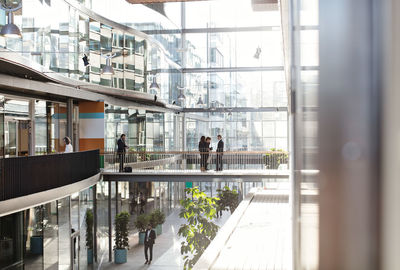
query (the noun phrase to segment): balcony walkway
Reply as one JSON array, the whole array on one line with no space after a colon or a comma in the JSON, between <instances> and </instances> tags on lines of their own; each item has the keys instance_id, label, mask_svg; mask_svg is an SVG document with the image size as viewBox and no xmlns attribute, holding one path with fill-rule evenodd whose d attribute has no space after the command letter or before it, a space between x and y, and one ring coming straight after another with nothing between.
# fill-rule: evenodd
<instances>
[{"instance_id":1,"label":"balcony walkway","mask_svg":"<svg viewBox=\"0 0 400 270\"><path fill-rule=\"evenodd\" d=\"M123 181L146 182L150 181L171 182L184 182L188 181L203 182L233 181L248 182L262 182L263 180L274 179L285 179L289 178L289 170L255 170L249 169L237 170L209 171L203 172L196 170L171 170L166 169L162 170L134 170L129 173L124 173L114 172L111 170L104 170L102 173L105 181Z\"/></svg>"}]
</instances>

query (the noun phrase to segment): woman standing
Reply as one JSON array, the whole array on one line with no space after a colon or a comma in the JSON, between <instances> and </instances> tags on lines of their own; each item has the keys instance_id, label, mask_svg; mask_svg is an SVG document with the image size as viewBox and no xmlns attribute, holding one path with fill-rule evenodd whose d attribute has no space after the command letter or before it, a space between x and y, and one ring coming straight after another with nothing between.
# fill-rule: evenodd
<instances>
[{"instance_id":1,"label":"woman standing","mask_svg":"<svg viewBox=\"0 0 400 270\"><path fill-rule=\"evenodd\" d=\"M68 137L64 137L65 149L64 153L69 153L73 152L73 148L71 143L71 139Z\"/></svg>"},{"instance_id":2,"label":"woman standing","mask_svg":"<svg viewBox=\"0 0 400 270\"><path fill-rule=\"evenodd\" d=\"M200 161L200 165L201 171L205 171L206 164L206 160L207 161L205 152L207 152L206 150L207 146L205 138L205 136L202 136L199 143Z\"/></svg>"}]
</instances>

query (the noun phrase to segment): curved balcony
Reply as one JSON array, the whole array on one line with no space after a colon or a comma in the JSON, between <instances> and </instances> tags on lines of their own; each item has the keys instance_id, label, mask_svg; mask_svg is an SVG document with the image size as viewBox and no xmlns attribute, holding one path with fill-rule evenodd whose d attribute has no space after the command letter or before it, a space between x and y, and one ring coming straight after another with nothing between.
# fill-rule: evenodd
<instances>
[{"instance_id":1,"label":"curved balcony","mask_svg":"<svg viewBox=\"0 0 400 270\"><path fill-rule=\"evenodd\" d=\"M100 170L99 154L99 150L88 151L71 153L24 157L6 158L1 161L3 169L0 181L0 201L3 201L30 195L63 187L91 178L99 174ZM78 186L73 192L80 191ZM57 196L57 194L52 195Z\"/></svg>"}]
</instances>

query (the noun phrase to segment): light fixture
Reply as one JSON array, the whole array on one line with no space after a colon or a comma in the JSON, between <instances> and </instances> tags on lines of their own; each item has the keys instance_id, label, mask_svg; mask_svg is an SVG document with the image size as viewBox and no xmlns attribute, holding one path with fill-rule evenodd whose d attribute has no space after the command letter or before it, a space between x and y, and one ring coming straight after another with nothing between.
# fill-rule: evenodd
<instances>
[{"instance_id":1,"label":"light fixture","mask_svg":"<svg viewBox=\"0 0 400 270\"><path fill-rule=\"evenodd\" d=\"M259 59L261 52L261 48L259 47L258 46L254 55L255 60L256 59Z\"/></svg>"},{"instance_id":2,"label":"light fixture","mask_svg":"<svg viewBox=\"0 0 400 270\"><path fill-rule=\"evenodd\" d=\"M201 106L205 104L203 102L201 97L201 95L198 100L197 105Z\"/></svg>"},{"instance_id":3,"label":"light fixture","mask_svg":"<svg viewBox=\"0 0 400 270\"><path fill-rule=\"evenodd\" d=\"M182 93L181 92L179 96L178 97L179 102L180 101L184 101L186 98L184 94Z\"/></svg>"},{"instance_id":4,"label":"light fixture","mask_svg":"<svg viewBox=\"0 0 400 270\"><path fill-rule=\"evenodd\" d=\"M111 65L111 59L117 54L112 54L114 55L108 55L102 56L106 58L106 64L102 70L101 74L106 75L114 75L114 71Z\"/></svg>"},{"instance_id":5,"label":"light fixture","mask_svg":"<svg viewBox=\"0 0 400 270\"><path fill-rule=\"evenodd\" d=\"M3 27L0 33L0 35L9 38L20 38L23 36L22 35L18 26L13 23L13 12L20 9L22 6L22 4L21 4L15 8L1 7L4 11L8 13L8 23L4 26Z\"/></svg>"},{"instance_id":6,"label":"light fixture","mask_svg":"<svg viewBox=\"0 0 400 270\"><path fill-rule=\"evenodd\" d=\"M160 91L160 88L156 81L156 77L154 74L153 81L150 86L150 91L158 93L157 92L159 89Z\"/></svg>"},{"instance_id":7,"label":"light fixture","mask_svg":"<svg viewBox=\"0 0 400 270\"><path fill-rule=\"evenodd\" d=\"M215 111L216 109L216 101L212 101L211 104L210 109L211 111Z\"/></svg>"},{"instance_id":8,"label":"light fixture","mask_svg":"<svg viewBox=\"0 0 400 270\"><path fill-rule=\"evenodd\" d=\"M84 65L85 67L89 65L89 63L90 65L89 60L86 54L84 54L84 57L83 55L82 59L84 63Z\"/></svg>"}]
</instances>

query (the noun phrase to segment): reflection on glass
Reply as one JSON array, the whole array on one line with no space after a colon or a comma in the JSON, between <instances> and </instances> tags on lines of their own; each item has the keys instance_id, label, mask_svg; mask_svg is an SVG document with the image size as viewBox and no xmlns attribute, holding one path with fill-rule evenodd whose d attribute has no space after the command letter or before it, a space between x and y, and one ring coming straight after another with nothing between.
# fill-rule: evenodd
<instances>
[{"instance_id":1,"label":"reflection on glass","mask_svg":"<svg viewBox=\"0 0 400 270\"><path fill-rule=\"evenodd\" d=\"M23 270L22 260L23 258L23 242L22 238L23 234L23 212L19 212L14 214L5 216L0 218L0 269L6 269L12 265L14 265L13 269Z\"/></svg>"},{"instance_id":2,"label":"reflection on glass","mask_svg":"<svg viewBox=\"0 0 400 270\"><path fill-rule=\"evenodd\" d=\"M71 263L71 237L70 214L70 198L66 197L58 201L58 211L59 233L59 269L70 269Z\"/></svg>"},{"instance_id":3,"label":"reflection on glass","mask_svg":"<svg viewBox=\"0 0 400 270\"><path fill-rule=\"evenodd\" d=\"M79 193L80 211L80 215L81 219L80 224L81 224L80 229L80 244L79 265L79 269L92 269L88 267L88 261L90 261L90 255L92 259L92 265L93 261L93 248L90 252L88 247L89 243L87 245L86 241L89 240L88 235L92 235L91 239L92 239L91 243L93 246L93 220L92 223L92 227L89 228L85 225L87 224L86 220L88 215L90 221L92 216L93 219L93 191L91 187L85 190L84 190Z\"/></svg>"},{"instance_id":4,"label":"reflection on glass","mask_svg":"<svg viewBox=\"0 0 400 270\"><path fill-rule=\"evenodd\" d=\"M24 226L26 229L26 238L25 247L26 253L24 257L24 262L27 269L43 269L43 229L47 228L48 218L47 214L44 210L44 206L38 206L33 208L32 208L25 211L25 216L24 220L25 222Z\"/></svg>"},{"instance_id":5,"label":"reflection on glass","mask_svg":"<svg viewBox=\"0 0 400 270\"><path fill-rule=\"evenodd\" d=\"M58 254L59 256L58 247L59 242L58 235L57 212L58 211L57 206L57 201L52 202L45 205L43 210L45 214L46 220L47 220L46 225L44 228L43 238L44 242L43 250L44 254L44 269L54 269L54 270L58 269Z\"/></svg>"}]
</instances>

